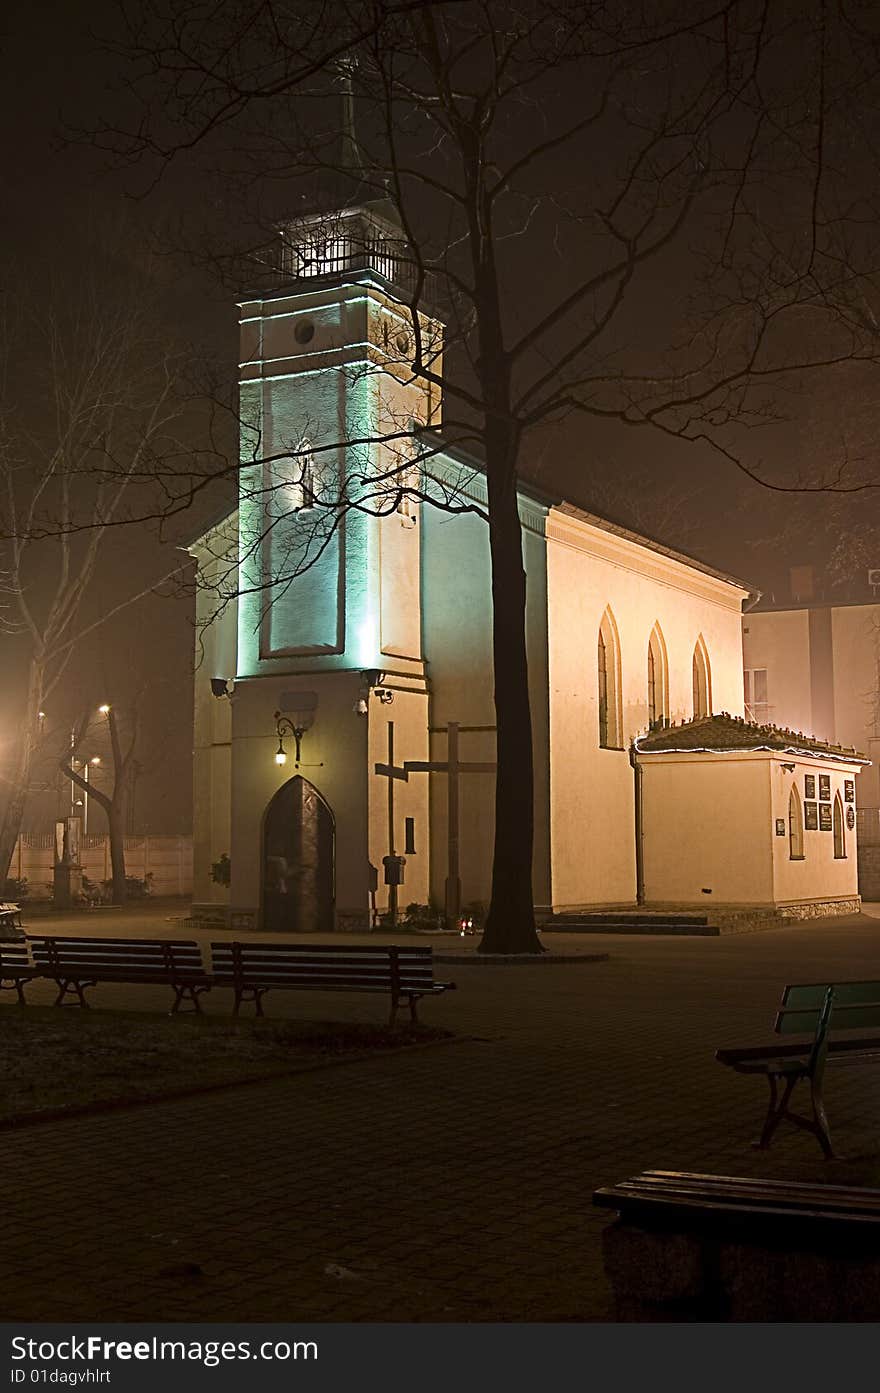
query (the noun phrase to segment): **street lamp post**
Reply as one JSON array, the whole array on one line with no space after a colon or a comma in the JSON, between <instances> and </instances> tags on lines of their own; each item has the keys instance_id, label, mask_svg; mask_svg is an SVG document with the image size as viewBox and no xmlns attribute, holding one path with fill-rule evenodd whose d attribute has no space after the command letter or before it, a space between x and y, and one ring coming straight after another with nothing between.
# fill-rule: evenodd
<instances>
[{"instance_id":1,"label":"street lamp post","mask_svg":"<svg viewBox=\"0 0 880 1393\"><path fill-rule=\"evenodd\" d=\"M85 836L88 832L89 786L90 778L90 767L98 766L101 762L100 756L95 756L84 763L84 781L86 786L84 794L84 821L83 832Z\"/></svg>"}]
</instances>

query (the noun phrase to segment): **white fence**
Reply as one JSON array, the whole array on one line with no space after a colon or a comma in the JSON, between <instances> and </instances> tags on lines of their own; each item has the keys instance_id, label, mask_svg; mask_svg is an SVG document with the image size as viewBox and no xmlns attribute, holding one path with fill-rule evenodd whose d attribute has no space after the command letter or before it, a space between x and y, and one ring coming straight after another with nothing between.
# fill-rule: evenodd
<instances>
[{"instance_id":1,"label":"white fence","mask_svg":"<svg viewBox=\"0 0 880 1393\"><path fill-rule=\"evenodd\" d=\"M126 837L124 841L126 874L142 880L151 875L150 888L154 895L186 895L192 892L192 838L180 836L174 837L150 836L146 837ZM18 839L9 872L10 878L27 880L28 897L32 899L51 898L54 862L54 838L52 834L33 835L23 834ZM92 882L101 883L111 877L109 837L89 835L82 839L82 863L84 875Z\"/></svg>"}]
</instances>

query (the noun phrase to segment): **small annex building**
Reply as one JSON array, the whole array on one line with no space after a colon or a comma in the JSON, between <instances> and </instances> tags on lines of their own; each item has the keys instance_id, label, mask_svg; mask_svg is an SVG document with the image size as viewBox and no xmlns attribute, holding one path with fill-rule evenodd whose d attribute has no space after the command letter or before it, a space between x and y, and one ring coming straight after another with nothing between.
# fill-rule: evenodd
<instances>
[{"instance_id":1,"label":"small annex building","mask_svg":"<svg viewBox=\"0 0 880 1393\"><path fill-rule=\"evenodd\" d=\"M633 745L637 771L637 820L643 897L652 904L702 904L760 908L793 918L853 912L859 908L855 805L857 777L869 761L855 751L770 725L758 725L725 713L692 720L638 737Z\"/></svg>"}]
</instances>

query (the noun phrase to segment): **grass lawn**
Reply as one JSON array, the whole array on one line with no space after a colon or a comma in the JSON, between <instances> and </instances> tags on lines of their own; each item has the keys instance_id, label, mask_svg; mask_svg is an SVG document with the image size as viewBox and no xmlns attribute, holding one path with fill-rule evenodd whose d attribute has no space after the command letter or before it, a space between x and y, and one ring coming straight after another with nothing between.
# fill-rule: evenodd
<instances>
[{"instance_id":1,"label":"grass lawn","mask_svg":"<svg viewBox=\"0 0 880 1393\"><path fill-rule=\"evenodd\" d=\"M102 1103L132 1101L280 1073L333 1060L359 1057L450 1037L450 1032L425 1026L352 1024L263 1019L234 1020L204 1016L160 1016L137 1013L4 1007L0 1012L0 1122Z\"/></svg>"}]
</instances>

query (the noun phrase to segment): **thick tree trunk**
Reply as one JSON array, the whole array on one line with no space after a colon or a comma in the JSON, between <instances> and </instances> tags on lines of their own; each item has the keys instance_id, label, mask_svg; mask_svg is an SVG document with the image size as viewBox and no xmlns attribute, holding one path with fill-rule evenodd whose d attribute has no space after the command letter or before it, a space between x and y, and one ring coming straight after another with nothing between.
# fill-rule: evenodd
<instances>
[{"instance_id":1,"label":"thick tree trunk","mask_svg":"<svg viewBox=\"0 0 880 1393\"><path fill-rule=\"evenodd\" d=\"M112 882L112 901L114 905L120 905L126 902L127 896L126 874L124 848L125 822L125 801L114 799L107 811L110 849Z\"/></svg>"},{"instance_id":2,"label":"thick tree trunk","mask_svg":"<svg viewBox=\"0 0 880 1393\"><path fill-rule=\"evenodd\" d=\"M483 952L536 953L543 951L535 929L532 887L532 864L534 831L533 758L526 641L526 579L522 551L522 530L518 512L515 476L512 471L500 485L490 480L490 546L492 569L494 688L497 734L497 765L495 811L495 836L491 904L479 950Z\"/></svg>"}]
</instances>

